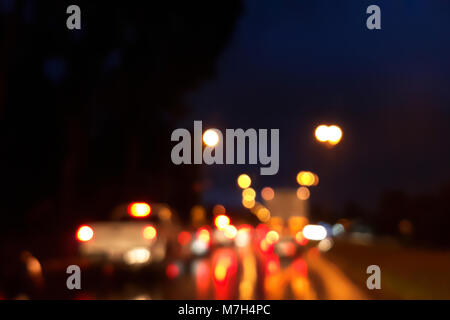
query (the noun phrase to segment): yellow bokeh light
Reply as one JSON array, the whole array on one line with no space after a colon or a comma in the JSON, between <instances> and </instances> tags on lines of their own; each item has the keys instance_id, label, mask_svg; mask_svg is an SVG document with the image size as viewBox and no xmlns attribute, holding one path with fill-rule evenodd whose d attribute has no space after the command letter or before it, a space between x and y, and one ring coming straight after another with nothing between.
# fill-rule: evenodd
<instances>
[{"instance_id":1,"label":"yellow bokeh light","mask_svg":"<svg viewBox=\"0 0 450 320\"><path fill-rule=\"evenodd\" d=\"M297 181L300 185L305 186L311 186L315 184L315 174L311 173L313 172L306 171L302 171L298 173L297 177Z\"/></svg>"},{"instance_id":2,"label":"yellow bokeh light","mask_svg":"<svg viewBox=\"0 0 450 320\"><path fill-rule=\"evenodd\" d=\"M203 141L207 146L212 147L217 145L219 141L219 134L218 134L216 129L209 129L205 131L203 135Z\"/></svg>"},{"instance_id":3,"label":"yellow bokeh light","mask_svg":"<svg viewBox=\"0 0 450 320\"><path fill-rule=\"evenodd\" d=\"M251 212L256 215L257 211L261 208L263 207L261 203L257 202L256 201L251 209Z\"/></svg>"},{"instance_id":4,"label":"yellow bokeh light","mask_svg":"<svg viewBox=\"0 0 450 320\"><path fill-rule=\"evenodd\" d=\"M242 191L242 198L247 201L251 201L255 199L256 195L256 191L252 188L247 188Z\"/></svg>"},{"instance_id":5,"label":"yellow bokeh light","mask_svg":"<svg viewBox=\"0 0 450 320\"><path fill-rule=\"evenodd\" d=\"M230 220L228 216L224 215L220 215L215 218L215 224L218 229L221 230L225 229L230 223Z\"/></svg>"},{"instance_id":6,"label":"yellow bokeh light","mask_svg":"<svg viewBox=\"0 0 450 320\"><path fill-rule=\"evenodd\" d=\"M148 240L152 240L156 237L157 233L156 228L152 226L148 226L144 228L143 233L144 238Z\"/></svg>"},{"instance_id":7,"label":"yellow bokeh light","mask_svg":"<svg viewBox=\"0 0 450 320\"><path fill-rule=\"evenodd\" d=\"M256 214L259 220L263 222L266 222L270 220L270 211L266 208L263 207L259 209Z\"/></svg>"},{"instance_id":8,"label":"yellow bokeh light","mask_svg":"<svg viewBox=\"0 0 450 320\"><path fill-rule=\"evenodd\" d=\"M308 188L306 187L299 187L297 190L297 195L298 199L303 200L308 200L310 196L310 192Z\"/></svg>"},{"instance_id":9,"label":"yellow bokeh light","mask_svg":"<svg viewBox=\"0 0 450 320\"><path fill-rule=\"evenodd\" d=\"M246 174L242 174L238 177L237 182L240 188L245 189L249 187L250 187L251 183L251 178Z\"/></svg>"},{"instance_id":10,"label":"yellow bokeh light","mask_svg":"<svg viewBox=\"0 0 450 320\"><path fill-rule=\"evenodd\" d=\"M273 244L278 242L280 237L277 231L273 230L272 230L267 233L265 238L267 243L269 244Z\"/></svg>"},{"instance_id":11,"label":"yellow bokeh light","mask_svg":"<svg viewBox=\"0 0 450 320\"><path fill-rule=\"evenodd\" d=\"M207 229L203 228L198 231L197 238L201 241L205 243L209 243L211 238L210 233Z\"/></svg>"},{"instance_id":12,"label":"yellow bokeh light","mask_svg":"<svg viewBox=\"0 0 450 320\"><path fill-rule=\"evenodd\" d=\"M303 232L302 231L298 231L295 235L295 240L298 244L303 245L304 245L309 241L303 236Z\"/></svg>"},{"instance_id":13,"label":"yellow bokeh light","mask_svg":"<svg viewBox=\"0 0 450 320\"><path fill-rule=\"evenodd\" d=\"M317 127L315 131L315 135L318 141L324 142L328 140L328 126L324 125L321 125Z\"/></svg>"},{"instance_id":14,"label":"yellow bokeh light","mask_svg":"<svg viewBox=\"0 0 450 320\"><path fill-rule=\"evenodd\" d=\"M327 142L331 145L334 145L338 144L341 140L343 135L342 131L340 127L336 125L326 126L328 125L321 125L316 128L315 133L316 139L321 142Z\"/></svg>"},{"instance_id":15,"label":"yellow bokeh light","mask_svg":"<svg viewBox=\"0 0 450 320\"><path fill-rule=\"evenodd\" d=\"M230 259L227 257L223 258L220 258L215 268L214 269L214 276L217 281L221 281L225 280L226 277L228 272L228 269L231 263Z\"/></svg>"},{"instance_id":16,"label":"yellow bokeh light","mask_svg":"<svg viewBox=\"0 0 450 320\"><path fill-rule=\"evenodd\" d=\"M214 273L215 277L218 281L222 281L224 280L226 276L227 270L226 266L222 264L218 264L215 269Z\"/></svg>"},{"instance_id":17,"label":"yellow bokeh light","mask_svg":"<svg viewBox=\"0 0 450 320\"><path fill-rule=\"evenodd\" d=\"M291 232L291 233L295 234L303 229L305 225L307 225L309 222L307 218L302 216L293 216L289 218L288 223L289 228Z\"/></svg>"},{"instance_id":18,"label":"yellow bokeh light","mask_svg":"<svg viewBox=\"0 0 450 320\"><path fill-rule=\"evenodd\" d=\"M265 238L261 241L260 246L261 250L263 251L267 251L269 246L269 245L266 240Z\"/></svg>"},{"instance_id":19,"label":"yellow bokeh light","mask_svg":"<svg viewBox=\"0 0 450 320\"><path fill-rule=\"evenodd\" d=\"M237 228L235 226L231 225L227 225L224 229L224 235L229 239L234 239L236 237L237 233Z\"/></svg>"},{"instance_id":20,"label":"yellow bokeh light","mask_svg":"<svg viewBox=\"0 0 450 320\"><path fill-rule=\"evenodd\" d=\"M339 143L342 138L342 131L338 126L334 125L333 125L329 127L328 128L328 142L333 145Z\"/></svg>"},{"instance_id":21,"label":"yellow bokeh light","mask_svg":"<svg viewBox=\"0 0 450 320\"><path fill-rule=\"evenodd\" d=\"M255 200L249 200L243 199L242 202L242 204L245 208L250 209L254 207L255 205Z\"/></svg>"},{"instance_id":22,"label":"yellow bokeh light","mask_svg":"<svg viewBox=\"0 0 450 320\"><path fill-rule=\"evenodd\" d=\"M261 196L264 200L269 201L273 199L275 195L275 193L273 189L269 187L264 187L261 192Z\"/></svg>"}]
</instances>

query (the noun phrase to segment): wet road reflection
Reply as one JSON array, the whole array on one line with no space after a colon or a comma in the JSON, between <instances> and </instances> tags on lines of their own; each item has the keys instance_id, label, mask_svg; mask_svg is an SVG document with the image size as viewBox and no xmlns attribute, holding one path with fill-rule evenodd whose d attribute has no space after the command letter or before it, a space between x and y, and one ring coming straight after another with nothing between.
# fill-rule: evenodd
<instances>
[{"instance_id":1,"label":"wet road reflection","mask_svg":"<svg viewBox=\"0 0 450 320\"><path fill-rule=\"evenodd\" d=\"M275 253L257 253L249 247L241 248L216 248L210 256L193 260L187 263L190 274L181 275L171 280L170 285L180 295L187 296L191 299L240 299L244 300L259 299L317 299L316 294L308 276L308 269L306 261L300 256L280 259ZM166 298L174 298L171 294Z\"/></svg>"},{"instance_id":2,"label":"wet road reflection","mask_svg":"<svg viewBox=\"0 0 450 320\"><path fill-rule=\"evenodd\" d=\"M120 270L109 265L99 268L83 267L83 290L79 292L57 290L65 280L63 272L45 273L48 290L57 296L69 299L178 299L183 300L206 299L219 299L223 300L238 299L244 300L261 299L305 300L318 299L367 299L336 266L324 258L316 248L310 248L287 257L276 253L272 250L259 250L253 242L243 246L218 246L202 257L178 259L169 262L160 270L134 270ZM30 271L39 271L35 260L30 260ZM47 269L45 265L41 269Z\"/></svg>"}]
</instances>

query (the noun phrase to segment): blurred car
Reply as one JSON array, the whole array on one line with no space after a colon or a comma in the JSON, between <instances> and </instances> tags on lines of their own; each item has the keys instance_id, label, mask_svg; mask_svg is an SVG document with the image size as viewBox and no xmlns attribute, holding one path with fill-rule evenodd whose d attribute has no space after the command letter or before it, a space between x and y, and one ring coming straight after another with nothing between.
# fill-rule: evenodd
<instances>
[{"instance_id":1,"label":"blurred car","mask_svg":"<svg viewBox=\"0 0 450 320\"><path fill-rule=\"evenodd\" d=\"M113 213L111 221L98 221L87 224L81 225L76 232L76 238L79 243L78 250L80 257L84 258L93 263L110 263L133 267L146 266L163 262L167 255L170 238L170 230L164 225L170 218L170 210L167 205L153 204L151 208L149 204L142 202L135 202L128 205L118 207ZM151 214L152 209L158 214Z\"/></svg>"}]
</instances>

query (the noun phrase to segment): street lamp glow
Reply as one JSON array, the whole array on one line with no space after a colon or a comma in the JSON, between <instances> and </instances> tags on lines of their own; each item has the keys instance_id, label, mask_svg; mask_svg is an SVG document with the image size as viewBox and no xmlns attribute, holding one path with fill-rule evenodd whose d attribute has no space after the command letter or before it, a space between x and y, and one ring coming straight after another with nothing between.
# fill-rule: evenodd
<instances>
[{"instance_id":1,"label":"street lamp glow","mask_svg":"<svg viewBox=\"0 0 450 320\"><path fill-rule=\"evenodd\" d=\"M328 126L325 125L321 125L317 127L315 131L315 135L318 141L319 140L321 142L326 142L328 139Z\"/></svg>"},{"instance_id":2,"label":"street lamp glow","mask_svg":"<svg viewBox=\"0 0 450 320\"><path fill-rule=\"evenodd\" d=\"M315 185L316 178L314 173L307 171L302 171L297 174L297 179L296 177L298 184L299 184L303 186L310 186Z\"/></svg>"},{"instance_id":3,"label":"street lamp glow","mask_svg":"<svg viewBox=\"0 0 450 320\"><path fill-rule=\"evenodd\" d=\"M205 131L203 135L203 140L206 145L210 147L213 147L217 145L219 141L219 136L215 129L209 129Z\"/></svg>"},{"instance_id":4,"label":"street lamp glow","mask_svg":"<svg viewBox=\"0 0 450 320\"><path fill-rule=\"evenodd\" d=\"M242 174L238 177L237 182L240 188L245 189L249 187L250 187L251 183L251 178L246 174Z\"/></svg>"},{"instance_id":5,"label":"street lamp glow","mask_svg":"<svg viewBox=\"0 0 450 320\"><path fill-rule=\"evenodd\" d=\"M255 200L249 200L244 199L242 200L242 204L245 208L249 209L251 209L256 205Z\"/></svg>"},{"instance_id":6,"label":"street lamp glow","mask_svg":"<svg viewBox=\"0 0 450 320\"><path fill-rule=\"evenodd\" d=\"M259 209L256 214L259 220L263 222L265 222L269 221L271 214L270 216L270 212L267 208L263 207Z\"/></svg>"},{"instance_id":7,"label":"street lamp glow","mask_svg":"<svg viewBox=\"0 0 450 320\"><path fill-rule=\"evenodd\" d=\"M339 143L342 138L342 131L338 126L334 125L333 125L329 127L328 128L328 141L329 143L334 145L338 143Z\"/></svg>"},{"instance_id":8,"label":"street lamp glow","mask_svg":"<svg viewBox=\"0 0 450 320\"><path fill-rule=\"evenodd\" d=\"M247 188L242 191L242 198L247 201L251 201L255 199L256 195L256 191L252 188Z\"/></svg>"},{"instance_id":9,"label":"street lamp glow","mask_svg":"<svg viewBox=\"0 0 450 320\"><path fill-rule=\"evenodd\" d=\"M339 143L341 140L343 135L342 131L340 127L336 125L326 126L328 125L321 125L316 128L315 132L315 136L318 141L323 142L327 142L331 145L335 145Z\"/></svg>"}]
</instances>

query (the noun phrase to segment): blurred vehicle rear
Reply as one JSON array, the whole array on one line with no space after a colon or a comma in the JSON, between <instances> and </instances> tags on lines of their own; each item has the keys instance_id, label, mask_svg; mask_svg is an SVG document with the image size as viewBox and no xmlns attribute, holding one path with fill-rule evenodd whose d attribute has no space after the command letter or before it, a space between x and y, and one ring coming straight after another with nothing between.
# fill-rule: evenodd
<instances>
[{"instance_id":1,"label":"blurred vehicle rear","mask_svg":"<svg viewBox=\"0 0 450 320\"><path fill-rule=\"evenodd\" d=\"M92 232L92 238L88 239L78 238L80 241L79 251L81 256L95 262L104 262L123 263L130 265L146 264L152 262L160 262L165 258L167 241L163 235L157 233L157 226L145 222L125 221L123 222L95 222L81 227L78 233L90 233L86 228L91 228Z\"/></svg>"},{"instance_id":2,"label":"blurred vehicle rear","mask_svg":"<svg viewBox=\"0 0 450 320\"><path fill-rule=\"evenodd\" d=\"M176 228L173 224L173 213L167 205L155 204L151 206L143 201L117 207L114 211L110 221L96 221L80 226L75 235L79 243L78 250L79 256L94 264L113 264L128 267L140 267L159 264L163 263L168 255Z\"/></svg>"}]
</instances>

